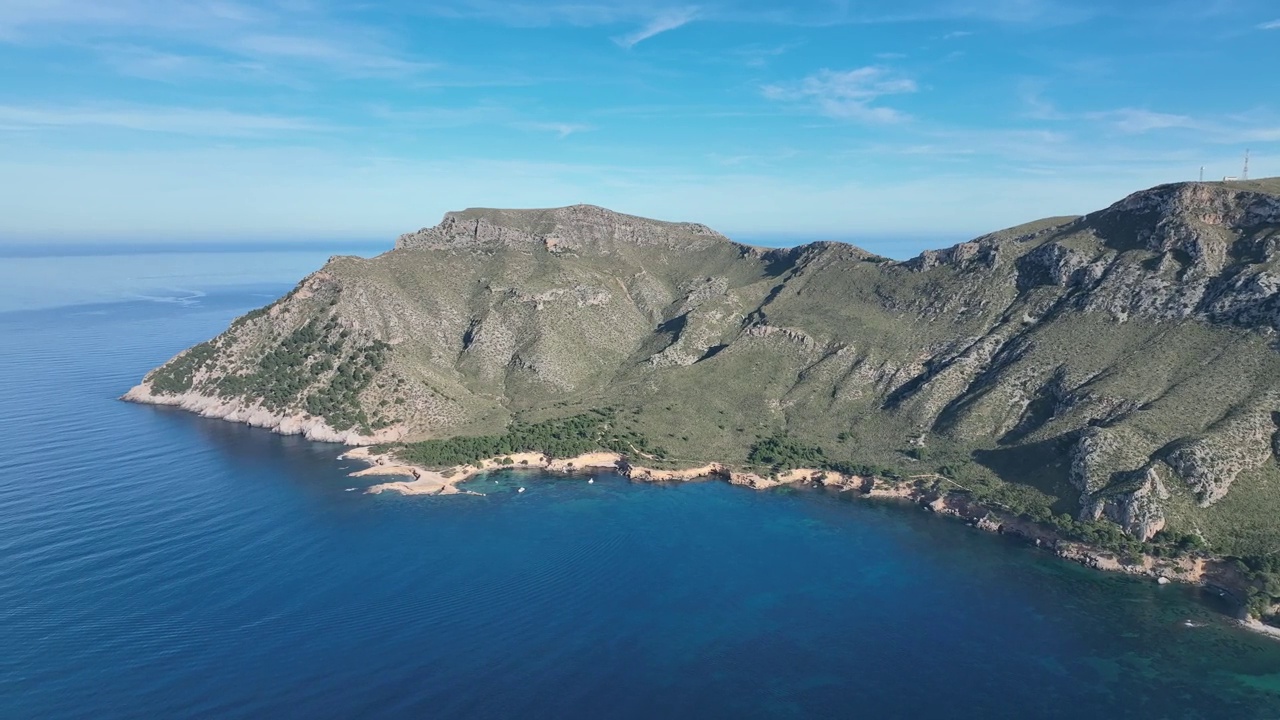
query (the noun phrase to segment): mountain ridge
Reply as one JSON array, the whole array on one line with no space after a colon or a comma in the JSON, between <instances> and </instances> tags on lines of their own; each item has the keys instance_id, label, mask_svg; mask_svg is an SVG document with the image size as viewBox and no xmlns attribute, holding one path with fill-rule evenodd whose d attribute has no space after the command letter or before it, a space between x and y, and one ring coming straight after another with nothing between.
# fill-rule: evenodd
<instances>
[{"instance_id":1,"label":"mountain ridge","mask_svg":"<svg viewBox=\"0 0 1280 720\"><path fill-rule=\"evenodd\" d=\"M474 208L446 213L439 224L397 237L396 249L455 246L499 246L516 247L528 244L539 244L552 251L572 250L587 244L630 242L638 244L664 244L668 247L679 248L678 240L684 239L690 247L710 242L729 241L726 237L706 226L698 223L660 221L621 213L590 204L578 204L556 208L514 210L510 209Z\"/></svg>"}]
</instances>

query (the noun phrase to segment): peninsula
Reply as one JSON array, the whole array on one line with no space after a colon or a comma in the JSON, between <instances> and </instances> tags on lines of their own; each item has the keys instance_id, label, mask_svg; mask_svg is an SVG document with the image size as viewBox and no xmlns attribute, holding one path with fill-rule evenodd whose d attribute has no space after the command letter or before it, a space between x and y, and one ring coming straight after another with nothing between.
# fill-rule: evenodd
<instances>
[{"instance_id":1,"label":"peninsula","mask_svg":"<svg viewBox=\"0 0 1280 720\"><path fill-rule=\"evenodd\" d=\"M1258 616L1280 610L1280 463L1280 178L1245 182L1172 184L1141 191L1088 216L1043 219L898 262L834 241L771 250L736 243L701 224L652 221L586 205L544 210L474 209L447 214L439 225L399 237L394 250L372 259L336 256L282 299L235 320L222 335L183 352L145 377L124 399L166 405L311 438L362 446L372 469L416 476L382 489L451 493L470 472L527 462L557 470L584 454L640 480L716 475L760 488L794 481L912 499L977 523L1082 550L1090 563L1227 586Z\"/></svg>"}]
</instances>

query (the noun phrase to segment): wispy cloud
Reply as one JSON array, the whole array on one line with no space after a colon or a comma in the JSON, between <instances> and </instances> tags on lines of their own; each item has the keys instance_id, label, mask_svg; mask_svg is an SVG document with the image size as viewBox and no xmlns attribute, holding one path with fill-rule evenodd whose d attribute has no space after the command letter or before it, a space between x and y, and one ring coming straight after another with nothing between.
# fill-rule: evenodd
<instances>
[{"instance_id":1,"label":"wispy cloud","mask_svg":"<svg viewBox=\"0 0 1280 720\"><path fill-rule=\"evenodd\" d=\"M873 105L883 96L913 93L919 89L917 83L909 78L898 76L884 66L868 66L846 71L821 70L797 83L768 85L762 88L763 95L770 100L797 102L810 105L818 112L829 117L877 123L886 123L908 119L905 114L893 108Z\"/></svg>"},{"instance_id":2,"label":"wispy cloud","mask_svg":"<svg viewBox=\"0 0 1280 720\"><path fill-rule=\"evenodd\" d=\"M1072 119L1071 115L1060 110L1054 102L1045 98L1044 93L1046 84L1043 80L1033 79L1026 79L1021 82L1019 92L1019 98L1024 108L1020 116L1025 119L1045 121L1060 121Z\"/></svg>"},{"instance_id":3,"label":"wispy cloud","mask_svg":"<svg viewBox=\"0 0 1280 720\"><path fill-rule=\"evenodd\" d=\"M367 108L368 115L387 127L408 128L416 130L473 127L503 128L527 132L550 133L561 139L580 133L595 130L594 126L585 123L543 120L514 106L489 102L470 106L446 106L399 108L377 105Z\"/></svg>"},{"instance_id":4,"label":"wispy cloud","mask_svg":"<svg viewBox=\"0 0 1280 720\"><path fill-rule=\"evenodd\" d=\"M1181 131L1181 137L1193 142L1224 145L1255 142L1259 143L1280 142L1280 125L1275 116L1264 112L1198 117L1185 114L1154 111L1146 108L1123 107L1105 110L1065 111L1043 98L1040 84L1030 83L1024 86L1022 100L1026 108L1021 117L1032 120L1051 121L1069 126L1084 124L1094 134L1107 130L1123 135L1142 135L1153 133Z\"/></svg>"},{"instance_id":5,"label":"wispy cloud","mask_svg":"<svg viewBox=\"0 0 1280 720\"><path fill-rule=\"evenodd\" d=\"M221 54L183 53L159 50L140 45L128 44L106 44L93 48L105 65L120 74L126 76L171 83L177 83L194 79L257 83L261 82L286 83L286 79L266 64L249 59L228 57Z\"/></svg>"},{"instance_id":6,"label":"wispy cloud","mask_svg":"<svg viewBox=\"0 0 1280 720\"><path fill-rule=\"evenodd\" d=\"M767 168L803 155L799 150L789 147L784 147L775 151L769 152L751 152L729 155L718 153L707 153L706 158L722 167L731 168L740 168L751 166Z\"/></svg>"},{"instance_id":7,"label":"wispy cloud","mask_svg":"<svg viewBox=\"0 0 1280 720\"><path fill-rule=\"evenodd\" d=\"M307 119L285 116L243 113L219 109L141 106L103 107L64 107L0 105L0 125L10 130L27 130L50 128L94 127L212 137L240 137L285 132L325 130L325 126Z\"/></svg>"},{"instance_id":8,"label":"wispy cloud","mask_svg":"<svg viewBox=\"0 0 1280 720\"><path fill-rule=\"evenodd\" d=\"M726 54L739 60L748 67L759 68L767 66L774 58L778 58L803 44L799 42L792 42L775 45L767 45L754 44L730 50Z\"/></svg>"},{"instance_id":9,"label":"wispy cloud","mask_svg":"<svg viewBox=\"0 0 1280 720\"><path fill-rule=\"evenodd\" d=\"M615 24L636 19L643 16L644 7L625 2L531 2L520 0L444 0L424 5L418 10L424 14L454 18L480 20L516 27L544 27L558 25L567 25L581 27L592 27Z\"/></svg>"},{"instance_id":10,"label":"wispy cloud","mask_svg":"<svg viewBox=\"0 0 1280 720\"><path fill-rule=\"evenodd\" d=\"M1258 25L1258 29L1265 30L1280 30L1280 19L1276 19L1271 21L1262 23Z\"/></svg>"},{"instance_id":11,"label":"wispy cloud","mask_svg":"<svg viewBox=\"0 0 1280 720\"><path fill-rule=\"evenodd\" d=\"M1275 142L1280 143L1280 125L1269 127L1259 127L1245 130L1239 134L1237 141L1250 142Z\"/></svg>"},{"instance_id":12,"label":"wispy cloud","mask_svg":"<svg viewBox=\"0 0 1280 720\"><path fill-rule=\"evenodd\" d=\"M522 123L518 126L534 131L554 133L560 140L574 134L591 130L593 126L577 123L549 122L529 122Z\"/></svg>"},{"instance_id":13,"label":"wispy cloud","mask_svg":"<svg viewBox=\"0 0 1280 720\"><path fill-rule=\"evenodd\" d=\"M682 27L695 19L698 13L697 8L681 8L662 12L654 17L640 29L626 35L614 38L614 42L623 47L629 49L641 42L663 33Z\"/></svg>"},{"instance_id":14,"label":"wispy cloud","mask_svg":"<svg viewBox=\"0 0 1280 720\"><path fill-rule=\"evenodd\" d=\"M1177 129L1194 129L1201 126L1193 118L1184 115L1156 112L1138 108L1122 108L1114 110L1086 113L1082 116L1086 119L1104 121L1120 132L1127 134L1140 134L1156 130Z\"/></svg>"},{"instance_id":15,"label":"wispy cloud","mask_svg":"<svg viewBox=\"0 0 1280 720\"><path fill-rule=\"evenodd\" d=\"M0 4L0 41L37 45L81 47L100 53L106 64L127 75L169 81L214 76L228 79L285 80L287 75L318 70L339 77L409 77L437 67L394 50L386 43L387 29L363 26L337 14L328 4L307 2L272 2L249 6L226 0L193 0L189 2L156 3L149 0L3 0ZM305 28L305 32L280 33L282 27Z\"/></svg>"},{"instance_id":16,"label":"wispy cloud","mask_svg":"<svg viewBox=\"0 0 1280 720\"><path fill-rule=\"evenodd\" d=\"M29 40L33 37L59 36L60 32L70 29L80 38L143 30L212 32L259 22L265 17L261 10L227 0L157 3L140 0L115 0L108 2L97 0L7 0L0 4L0 40Z\"/></svg>"},{"instance_id":17,"label":"wispy cloud","mask_svg":"<svg viewBox=\"0 0 1280 720\"><path fill-rule=\"evenodd\" d=\"M287 35L251 35L233 42L232 47L249 56L316 63L328 66L346 75L360 75L409 74L432 69L438 65L404 59L373 45L355 46L324 38Z\"/></svg>"},{"instance_id":18,"label":"wispy cloud","mask_svg":"<svg viewBox=\"0 0 1280 720\"><path fill-rule=\"evenodd\" d=\"M970 36L974 34L972 31L954 31L946 33L942 37L943 40L957 39Z\"/></svg>"},{"instance_id":19,"label":"wispy cloud","mask_svg":"<svg viewBox=\"0 0 1280 720\"><path fill-rule=\"evenodd\" d=\"M1058 25L1075 23L1093 17L1095 11L1074 0L898 0L891 9L868 9L869 3L857 3L840 0L772 5L748 0L722 0L700 6L697 15L699 20L802 27L826 27L848 25L905 24L951 21L973 21L1017 25ZM548 26L566 24L582 27L603 26L648 19L675 11L664 0L574 0L539 2L528 0L437 0L422 8L422 12L449 17L481 19L512 26Z\"/></svg>"},{"instance_id":20,"label":"wispy cloud","mask_svg":"<svg viewBox=\"0 0 1280 720\"><path fill-rule=\"evenodd\" d=\"M855 154L876 153L887 155L947 158L964 160L978 158L988 161L994 158L1019 164L1030 162L1065 162L1078 161L1082 154L1081 148L1071 135L1057 131L1008 128L923 128L916 136L907 140L889 143L877 142L855 150Z\"/></svg>"},{"instance_id":21,"label":"wispy cloud","mask_svg":"<svg viewBox=\"0 0 1280 720\"><path fill-rule=\"evenodd\" d=\"M1201 125L1187 115L1158 112L1140 108L1127 107L1100 111L1066 112L1042 97L1038 87L1028 86L1023 89L1022 101L1026 109L1023 114L1024 118L1035 120L1063 122L1073 122L1086 121L1105 124L1114 130L1124 134L1136 135L1158 130L1177 129L1195 129Z\"/></svg>"}]
</instances>

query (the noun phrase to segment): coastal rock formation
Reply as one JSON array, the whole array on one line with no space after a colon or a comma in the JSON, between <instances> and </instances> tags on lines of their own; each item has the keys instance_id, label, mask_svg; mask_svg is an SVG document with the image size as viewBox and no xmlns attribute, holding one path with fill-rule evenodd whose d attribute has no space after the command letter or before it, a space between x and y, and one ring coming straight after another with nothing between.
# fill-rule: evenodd
<instances>
[{"instance_id":1,"label":"coastal rock formation","mask_svg":"<svg viewBox=\"0 0 1280 720\"><path fill-rule=\"evenodd\" d=\"M398 440L402 438L405 430L399 427L389 428L364 434L355 428L339 431L330 426L324 418L301 413L285 414L268 410L259 403L246 402L243 398L211 396L189 391L176 394L157 393L145 382L130 389L122 398L130 402L177 407L204 417L227 420L273 431L283 435L300 435L309 440L356 445L367 445Z\"/></svg>"},{"instance_id":2,"label":"coastal rock formation","mask_svg":"<svg viewBox=\"0 0 1280 720\"><path fill-rule=\"evenodd\" d=\"M629 457L653 479L706 470L754 488L795 481L791 464L752 468L748 455L761 438L784 436L831 467L869 468L835 475L938 475L959 489L1038 502L1083 521L1109 521L1141 540L1161 531L1199 537L1219 551L1280 547L1280 511L1280 351L1280 180L1182 184L1146 189L1088 216L1043 219L898 263L837 242L774 250L738 244L700 224L659 222L583 205L547 210L470 210L447 214L440 224L400 237L394 250L375 258L335 257L282 299L236 320L226 332L159 367L125 397L331 441L359 444L499 433L513 421L553 419L608 405L663 451L660 458Z\"/></svg>"}]
</instances>

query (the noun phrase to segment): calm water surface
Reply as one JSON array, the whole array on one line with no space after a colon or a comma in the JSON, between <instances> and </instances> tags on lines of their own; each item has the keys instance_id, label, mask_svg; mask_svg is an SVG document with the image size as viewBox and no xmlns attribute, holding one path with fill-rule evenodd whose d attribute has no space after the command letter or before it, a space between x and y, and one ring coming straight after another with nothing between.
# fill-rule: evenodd
<instances>
[{"instance_id":1,"label":"calm water surface","mask_svg":"<svg viewBox=\"0 0 1280 720\"><path fill-rule=\"evenodd\" d=\"M357 493L338 448L114 400L148 369L279 294L333 252L208 253L182 258L150 256L0 258L0 283L13 290L0 320L0 435L8 444L0 468L0 718L246 717L621 718L675 717L1280 718L1280 645L1226 625L1193 591L1086 571L1029 548L909 509L879 506L811 492L754 492L712 482L670 486L632 485L621 479L500 474L475 481L486 497L408 498Z\"/></svg>"}]
</instances>

